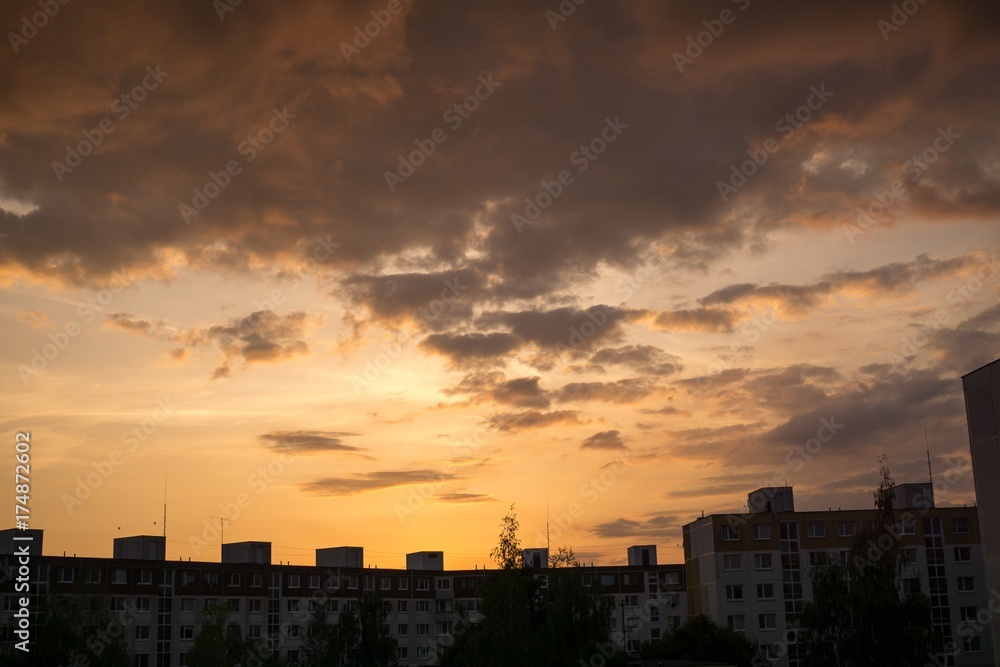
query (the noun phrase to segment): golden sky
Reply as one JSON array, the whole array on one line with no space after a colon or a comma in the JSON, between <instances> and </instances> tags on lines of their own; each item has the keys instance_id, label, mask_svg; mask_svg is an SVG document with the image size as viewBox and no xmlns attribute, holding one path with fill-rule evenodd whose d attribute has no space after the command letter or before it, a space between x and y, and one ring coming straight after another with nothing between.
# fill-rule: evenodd
<instances>
[{"instance_id":1,"label":"golden sky","mask_svg":"<svg viewBox=\"0 0 1000 667\"><path fill-rule=\"evenodd\" d=\"M568 544L587 562L623 563L628 544L658 544L661 562L680 562L681 526L702 512L738 511L752 488L789 480L801 509L869 506L883 451L898 481L926 479L925 440L940 473L969 459L960 376L1000 356L1000 113L1000 11L988 3L876 3L650 2L615 3L375 2L226 3L65 3L50 17L36 2L5 2L0 15L7 43L0 50L0 360L4 431L12 451L17 431L32 433L31 526L45 529L45 552L107 557L115 536L161 533L166 489L168 558L218 559L218 516L229 516L225 540L271 540L276 560L311 564L315 548L359 544L373 566L402 567L405 552L444 549L449 568L488 564L500 517L515 503L525 546L543 546L548 511L553 546ZM938 492L939 505L975 502L970 473Z\"/></svg>"}]
</instances>

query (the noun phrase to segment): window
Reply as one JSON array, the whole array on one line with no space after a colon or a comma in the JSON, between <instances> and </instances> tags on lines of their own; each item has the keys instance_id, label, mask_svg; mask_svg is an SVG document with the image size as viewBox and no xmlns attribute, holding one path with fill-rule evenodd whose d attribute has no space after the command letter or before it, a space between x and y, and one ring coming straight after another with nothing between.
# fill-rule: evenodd
<instances>
[{"instance_id":1,"label":"window","mask_svg":"<svg viewBox=\"0 0 1000 667\"><path fill-rule=\"evenodd\" d=\"M301 586L300 575L296 574L290 574L288 577L288 588L298 588Z\"/></svg>"},{"instance_id":2,"label":"window","mask_svg":"<svg viewBox=\"0 0 1000 667\"><path fill-rule=\"evenodd\" d=\"M680 584L680 572L668 572L663 575L663 581L665 586L675 586Z\"/></svg>"},{"instance_id":3,"label":"window","mask_svg":"<svg viewBox=\"0 0 1000 667\"><path fill-rule=\"evenodd\" d=\"M977 620L978 608L975 606L964 606L960 608L960 617L962 621L967 621L974 622Z\"/></svg>"},{"instance_id":4,"label":"window","mask_svg":"<svg viewBox=\"0 0 1000 667\"><path fill-rule=\"evenodd\" d=\"M772 561L772 554L768 553L758 553L754 555L755 570L767 570L773 568Z\"/></svg>"},{"instance_id":5,"label":"window","mask_svg":"<svg viewBox=\"0 0 1000 667\"><path fill-rule=\"evenodd\" d=\"M136 599L135 608L137 612L142 612L146 613L150 612L151 608L151 599L148 597L141 597Z\"/></svg>"},{"instance_id":6,"label":"window","mask_svg":"<svg viewBox=\"0 0 1000 667\"><path fill-rule=\"evenodd\" d=\"M194 612L194 598L181 598L180 610L183 612Z\"/></svg>"},{"instance_id":7,"label":"window","mask_svg":"<svg viewBox=\"0 0 1000 667\"><path fill-rule=\"evenodd\" d=\"M435 613L451 613L453 610L453 600L435 600Z\"/></svg>"},{"instance_id":8,"label":"window","mask_svg":"<svg viewBox=\"0 0 1000 667\"><path fill-rule=\"evenodd\" d=\"M963 637L963 647L966 652L978 652L982 651L981 642L981 638L978 636L971 637Z\"/></svg>"},{"instance_id":9,"label":"window","mask_svg":"<svg viewBox=\"0 0 1000 667\"><path fill-rule=\"evenodd\" d=\"M249 600L249 612L254 613L262 613L262 600L258 598L254 598Z\"/></svg>"},{"instance_id":10,"label":"window","mask_svg":"<svg viewBox=\"0 0 1000 667\"><path fill-rule=\"evenodd\" d=\"M451 590L452 584L451 578L438 578L436 581L436 586L437 590Z\"/></svg>"},{"instance_id":11,"label":"window","mask_svg":"<svg viewBox=\"0 0 1000 667\"><path fill-rule=\"evenodd\" d=\"M961 563L966 563L971 562L971 551L970 547L954 547L954 557L956 562Z\"/></svg>"},{"instance_id":12,"label":"window","mask_svg":"<svg viewBox=\"0 0 1000 667\"><path fill-rule=\"evenodd\" d=\"M204 598L204 609L208 609L208 608L217 606L218 603L217 598Z\"/></svg>"},{"instance_id":13,"label":"window","mask_svg":"<svg viewBox=\"0 0 1000 667\"><path fill-rule=\"evenodd\" d=\"M397 590L404 591L408 590L408 579L404 577L397 577Z\"/></svg>"},{"instance_id":14,"label":"window","mask_svg":"<svg viewBox=\"0 0 1000 667\"><path fill-rule=\"evenodd\" d=\"M320 575L309 575L308 580L308 588L313 589L318 589L320 586Z\"/></svg>"},{"instance_id":15,"label":"window","mask_svg":"<svg viewBox=\"0 0 1000 667\"><path fill-rule=\"evenodd\" d=\"M429 601L425 600L416 601L416 613L429 613Z\"/></svg>"},{"instance_id":16,"label":"window","mask_svg":"<svg viewBox=\"0 0 1000 667\"><path fill-rule=\"evenodd\" d=\"M262 626L258 624L248 625L248 632L247 634L248 638L252 638L256 639L262 637Z\"/></svg>"},{"instance_id":17,"label":"window","mask_svg":"<svg viewBox=\"0 0 1000 667\"><path fill-rule=\"evenodd\" d=\"M765 614L759 614L758 619L758 628L761 630L776 630L776 614L770 613Z\"/></svg>"},{"instance_id":18,"label":"window","mask_svg":"<svg viewBox=\"0 0 1000 667\"><path fill-rule=\"evenodd\" d=\"M906 578L902 580L904 594L909 596L912 595L917 595L921 593L920 578L918 577L913 577L909 578Z\"/></svg>"},{"instance_id":19,"label":"window","mask_svg":"<svg viewBox=\"0 0 1000 667\"><path fill-rule=\"evenodd\" d=\"M101 579L101 571L96 568L87 568L85 571L84 582L88 584L95 584L100 583Z\"/></svg>"},{"instance_id":20,"label":"window","mask_svg":"<svg viewBox=\"0 0 1000 667\"><path fill-rule=\"evenodd\" d=\"M969 532L968 525L968 518L962 517L957 517L952 519L952 532L955 534L966 534Z\"/></svg>"},{"instance_id":21,"label":"window","mask_svg":"<svg viewBox=\"0 0 1000 667\"><path fill-rule=\"evenodd\" d=\"M228 612L233 613L239 613L241 604L240 606L241 601L240 598L229 598L227 601Z\"/></svg>"},{"instance_id":22,"label":"window","mask_svg":"<svg viewBox=\"0 0 1000 667\"><path fill-rule=\"evenodd\" d=\"M149 667L149 656L145 654L134 655L134 663L135 667Z\"/></svg>"},{"instance_id":23,"label":"window","mask_svg":"<svg viewBox=\"0 0 1000 667\"><path fill-rule=\"evenodd\" d=\"M300 638L300 626L293 624L287 626L287 638Z\"/></svg>"},{"instance_id":24,"label":"window","mask_svg":"<svg viewBox=\"0 0 1000 667\"><path fill-rule=\"evenodd\" d=\"M975 589L974 578L970 576L964 576L962 577L958 577L957 584L958 582L958 592L973 592Z\"/></svg>"},{"instance_id":25,"label":"window","mask_svg":"<svg viewBox=\"0 0 1000 667\"><path fill-rule=\"evenodd\" d=\"M425 591L429 590L429 580L424 577L417 577L415 584L415 589L418 591Z\"/></svg>"},{"instance_id":26,"label":"window","mask_svg":"<svg viewBox=\"0 0 1000 667\"><path fill-rule=\"evenodd\" d=\"M729 571L737 571L742 569L741 562L741 554L727 554L723 556L724 570Z\"/></svg>"},{"instance_id":27,"label":"window","mask_svg":"<svg viewBox=\"0 0 1000 667\"><path fill-rule=\"evenodd\" d=\"M611 587L615 585L615 578L613 574L601 574L599 581L600 585L603 586Z\"/></svg>"},{"instance_id":28,"label":"window","mask_svg":"<svg viewBox=\"0 0 1000 667\"><path fill-rule=\"evenodd\" d=\"M204 581L206 585L211 586L217 586L219 583L219 572L204 572Z\"/></svg>"},{"instance_id":29,"label":"window","mask_svg":"<svg viewBox=\"0 0 1000 667\"><path fill-rule=\"evenodd\" d=\"M111 612L125 612L125 597L112 597L110 601ZM9 610L13 612L13 609Z\"/></svg>"},{"instance_id":30,"label":"window","mask_svg":"<svg viewBox=\"0 0 1000 667\"><path fill-rule=\"evenodd\" d=\"M333 599L329 599L331 600L327 600L327 611L330 613L337 613L339 610L339 600Z\"/></svg>"},{"instance_id":31,"label":"window","mask_svg":"<svg viewBox=\"0 0 1000 667\"><path fill-rule=\"evenodd\" d=\"M910 517L909 519L902 519L897 522L897 528L900 535L915 535L915 521Z\"/></svg>"},{"instance_id":32,"label":"window","mask_svg":"<svg viewBox=\"0 0 1000 667\"><path fill-rule=\"evenodd\" d=\"M416 623L416 634L419 636L425 636L429 635L430 631L430 625L427 623Z\"/></svg>"},{"instance_id":33,"label":"window","mask_svg":"<svg viewBox=\"0 0 1000 667\"><path fill-rule=\"evenodd\" d=\"M820 522L809 522L807 525L807 538L821 538L825 537L825 524Z\"/></svg>"},{"instance_id":34,"label":"window","mask_svg":"<svg viewBox=\"0 0 1000 667\"><path fill-rule=\"evenodd\" d=\"M375 575L365 575L364 582L364 590L369 591L374 590L375 586Z\"/></svg>"},{"instance_id":35,"label":"window","mask_svg":"<svg viewBox=\"0 0 1000 667\"><path fill-rule=\"evenodd\" d=\"M850 552L846 550L837 551L838 555L838 560L841 565L846 566L848 565L850 557Z\"/></svg>"},{"instance_id":36,"label":"window","mask_svg":"<svg viewBox=\"0 0 1000 667\"><path fill-rule=\"evenodd\" d=\"M119 568L112 571L112 579L111 583L118 585L123 585L127 583L127 570Z\"/></svg>"},{"instance_id":37,"label":"window","mask_svg":"<svg viewBox=\"0 0 1000 667\"><path fill-rule=\"evenodd\" d=\"M901 550L902 561L904 565L911 565L917 563L918 552L917 548L913 547L906 547Z\"/></svg>"},{"instance_id":38,"label":"window","mask_svg":"<svg viewBox=\"0 0 1000 667\"><path fill-rule=\"evenodd\" d=\"M624 595L623 598L626 607L638 607L638 595Z\"/></svg>"},{"instance_id":39,"label":"window","mask_svg":"<svg viewBox=\"0 0 1000 667\"><path fill-rule=\"evenodd\" d=\"M397 613L408 613L408 601L403 600L399 600L397 603Z\"/></svg>"},{"instance_id":40,"label":"window","mask_svg":"<svg viewBox=\"0 0 1000 667\"><path fill-rule=\"evenodd\" d=\"M408 647L398 647L398 658L401 660L408 660Z\"/></svg>"},{"instance_id":41,"label":"window","mask_svg":"<svg viewBox=\"0 0 1000 667\"><path fill-rule=\"evenodd\" d=\"M397 626L397 636L408 636L408 624L402 623Z\"/></svg>"},{"instance_id":42,"label":"window","mask_svg":"<svg viewBox=\"0 0 1000 667\"><path fill-rule=\"evenodd\" d=\"M150 626L146 625L138 625L135 629L135 640L148 640L150 635Z\"/></svg>"},{"instance_id":43,"label":"window","mask_svg":"<svg viewBox=\"0 0 1000 667\"><path fill-rule=\"evenodd\" d=\"M263 587L262 580L262 573L251 573L250 587Z\"/></svg>"},{"instance_id":44,"label":"window","mask_svg":"<svg viewBox=\"0 0 1000 667\"><path fill-rule=\"evenodd\" d=\"M757 583L756 588L757 600L774 600L774 585L771 583Z\"/></svg>"},{"instance_id":45,"label":"window","mask_svg":"<svg viewBox=\"0 0 1000 667\"><path fill-rule=\"evenodd\" d=\"M742 585L726 585L725 587L726 599L730 601L743 601L743 589Z\"/></svg>"},{"instance_id":46,"label":"window","mask_svg":"<svg viewBox=\"0 0 1000 667\"><path fill-rule=\"evenodd\" d=\"M739 540L739 526L725 525L722 528L722 541L735 541Z\"/></svg>"},{"instance_id":47,"label":"window","mask_svg":"<svg viewBox=\"0 0 1000 667\"><path fill-rule=\"evenodd\" d=\"M358 580L357 576L353 575L348 575L347 580L347 587L352 590L358 590Z\"/></svg>"},{"instance_id":48,"label":"window","mask_svg":"<svg viewBox=\"0 0 1000 667\"><path fill-rule=\"evenodd\" d=\"M738 632L745 632L745 615L729 615L727 618L727 624L729 629Z\"/></svg>"},{"instance_id":49,"label":"window","mask_svg":"<svg viewBox=\"0 0 1000 667\"><path fill-rule=\"evenodd\" d=\"M446 622L437 622L437 635L445 635L450 634L450 624Z\"/></svg>"},{"instance_id":50,"label":"window","mask_svg":"<svg viewBox=\"0 0 1000 667\"><path fill-rule=\"evenodd\" d=\"M754 524L752 528L752 538L755 540L769 540L771 536L770 528L772 527L768 524Z\"/></svg>"},{"instance_id":51,"label":"window","mask_svg":"<svg viewBox=\"0 0 1000 667\"><path fill-rule=\"evenodd\" d=\"M847 521L839 521L837 524L838 537L850 537L854 536L855 532L854 523Z\"/></svg>"},{"instance_id":52,"label":"window","mask_svg":"<svg viewBox=\"0 0 1000 667\"><path fill-rule=\"evenodd\" d=\"M830 554L824 551L811 551L809 554L809 561L810 565L815 566L827 564L830 560Z\"/></svg>"},{"instance_id":53,"label":"window","mask_svg":"<svg viewBox=\"0 0 1000 667\"><path fill-rule=\"evenodd\" d=\"M181 583L183 585L194 585L196 581L196 573L190 571L182 572Z\"/></svg>"},{"instance_id":54,"label":"window","mask_svg":"<svg viewBox=\"0 0 1000 667\"><path fill-rule=\"evenodd\" d=\"M426 646L417 646L417 659L426 659L430 658L430 647Z\"/></svg>"},{"instance_id":55,"label":"window","mask_svg":"<svg viewBox=\"0 0 1000 667\"><path fill-rule=\"evenodd\" d=\"M299 612L300 608L300 601L297 599L288 599L287 602L287 611L290 613L295 613Z\"/></svg>"},{"instance_id":56,"label":"window","mask_svg":"<svg viewBox=\"0 0 1000 667\"><path fill-rule=\"evenodd\" d=\"M60 567L59 570L57 582L60 583L73 583L75 578L75 573L73 568L67 567Z\"/></svg>"},{"instance_id":57,"label":"window","mask_svg":"<svg viewBox=\"0 0 1000 667\"><path fill-rule=\"evenodd\" d=\"M192 640L194 637L194 626L189 625L185 626L182 625L180 628L180 639L185 640Z\"/></svg>"},{"instance_id":58,"label":"window","mask_svg":"<svg viewBox=\"0 0 1000 667\"><path fill-rule=\"evenodd\" d=\"M294 665L299 664L299 650L288 650L286 657L289 664Z\"/></svg>"},{"instance_id":59,"label":"window","mask_svg":"<svg viewBox=\"0 0 1000 667\"><path fill-rule=\"evenodd\" d=\"M241 579L240 578L240 573L230 573L228 584L231 587L236 587L240 586Z\"/></svg>"},{"instance_id":60,"label":"window","mask_svg":"<svg viewBox=\"0 0 1000 667\"><path fill-rule=\"evenodd\" d=\"M138 583L141 585L150 585L153 583L152 576L152 570L147 569L139 570Z\"/></svg>"}]
</instances>

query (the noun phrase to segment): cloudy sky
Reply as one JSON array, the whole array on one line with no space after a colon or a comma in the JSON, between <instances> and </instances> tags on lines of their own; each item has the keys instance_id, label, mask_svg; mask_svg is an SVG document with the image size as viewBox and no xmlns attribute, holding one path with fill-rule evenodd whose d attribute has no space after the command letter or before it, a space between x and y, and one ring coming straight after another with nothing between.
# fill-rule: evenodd
<instances>
[{"instance_id":1,"label":"cloudy sky","mask_svg":"<svg viewBox=\"0 0 1000 667\"><path fill-rule=\"evenodd\" d=\"M996 3L784 2L342 2L203 2L65 4L50 18L34 1L7 2L0 11L0 271L4 433L32 432L31 526L46 529L46 553L107 556L114 536L161 532L164 487L169 505L168 558L218 559L218 516L229 516L225 540L269 540L276 560L311 563L313 548L361 544L371 565L402 566L405 552L441 548L452 568L486 564L504 511L515 502L525 546L543 545L547 506L554 545L569 544L589 562L620 563L629 544L656 543L663 561L680 562L681 526L702 512L739 511L752 488L790 480L800 509L869 506L882 452L900 482L927 479L926 437L940 485L939 504L974 503L960 376L1000 356L1000 54Z\"/></svg>"}]
</instances>

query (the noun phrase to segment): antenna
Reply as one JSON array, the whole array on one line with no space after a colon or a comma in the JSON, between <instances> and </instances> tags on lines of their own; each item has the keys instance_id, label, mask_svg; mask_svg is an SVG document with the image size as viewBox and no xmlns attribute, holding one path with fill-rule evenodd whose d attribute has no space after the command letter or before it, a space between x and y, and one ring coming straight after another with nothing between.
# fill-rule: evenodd
<instances>
[{"instance_id":1,"label":"antenna","mask_svg":"<svg viewBox=\"0 0 1000 667\"><path fill-rule=\"evenodd\" d=\"M167 476L165 473L164 490L163 522L162 526L163 532L163 536L166 541L167 511Z\"/></svg>"},{"instance_id":2,"label":"antenna","mask_svg":"<svg viewBox=\"0 0 1000 667\"><path fill-rule=\"evenodd\" d=\"M549 500L547 495L546 504L546 547L547 551L551 554L550 536L549 527Z\"/></svg>"},{"instance_id":3,"label":"antenna","mask_svg":"<svg viewBox=\"0 0 1000 667\"><path fill-rule=\"evenodd\" d=\"M926 420L924 417L923 424L924 426L925 444L927 454L927 458L929 478L929 482L933 485L933 476L931 462L931 458L929 450L929 442L927 430L926 425Z\"/></svg>"},{"instance_id":4,"label":"antenna","mask_svg":"<svg viewBox=\"0 0 1000 667\"><path fill-rule=\"evenodd\" d=\"M224 525L227 523L231 523L231 518L224 516L215 516L211 517L220 520L220 562L222 562L222 551L224 543Z\"/></svg>"}]
</instances>

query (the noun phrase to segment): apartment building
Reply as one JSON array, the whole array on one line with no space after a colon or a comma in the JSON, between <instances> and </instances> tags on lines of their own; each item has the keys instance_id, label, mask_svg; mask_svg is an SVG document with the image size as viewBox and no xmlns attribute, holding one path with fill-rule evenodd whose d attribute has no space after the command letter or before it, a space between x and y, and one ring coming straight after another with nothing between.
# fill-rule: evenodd
<instances>
[{"instance_id":1,"label":"apartment building","mask_svg":"<svg viewBox=\"0 0 1000 667\"><path fill-rule=\"evenodd\" d=\"M812 599L810 568L830 557L846 564L857 533L878 520L877 510L795 511L792 487L765 487L748 494L747 513L706 515L682 527L687 585L687 606L690 614L705 613L721 625L743 633L761 644L766 657L782 667L802 666L795 628L804 603ZM973 507L934 507L933 484L900 484L894 488L897 528L905 562L901 581L904 590L919 590L930 596L934 629L956 648L954 656L939 656L940 664L993 665L995 653L988 627L991 603L1000 607L1000 597L990 594L986 583L977 508Z\"/></svg>"},{"instance_id":2,"label":"apartment building","mask_svg":"<svg viewBox=\"0 0 1000 667\"><path fill-rule=\"evenodd\" d=\"M363 548L346 546L316 550L315 566L271 564L269 542L244 542L223 544L223 562L165 561L165 539L154 535L115 539L114 558L35 556L31 558L31 609L37 609L38 599L48 594L73 594L106 598L121 621L138 667L183 667L185 656L201 628L201 611L209 606L227 605L230 622L239 625L244 636L263 639L270 653L297 665L310 617L319 605L325 605L332 623L365 592L378 592L389 608L389 629L399 645L399 665L436 665L440 653L463 628L456 625L456 604L463 604L472 622L479 620L480 593L490 570L444 570L444 552L428 551L406 554L406 569L363 568ZM687 612L684 601L685 578L683 565L657 565L655 545L630 547L627 566L586 566L581 569L584 585L595 586L613 599L617 610L612 619L616 637L628 650L637 651L641 642L655 640L668 628L679 624ZM17 606L13 577L18 562L10 550L0 555L0 595L3 599L0 623L7 623ZM537 565L534 574L543 590L548 584L547 549L526 550L526 562Z\"/></svg>"}]
</instances>

